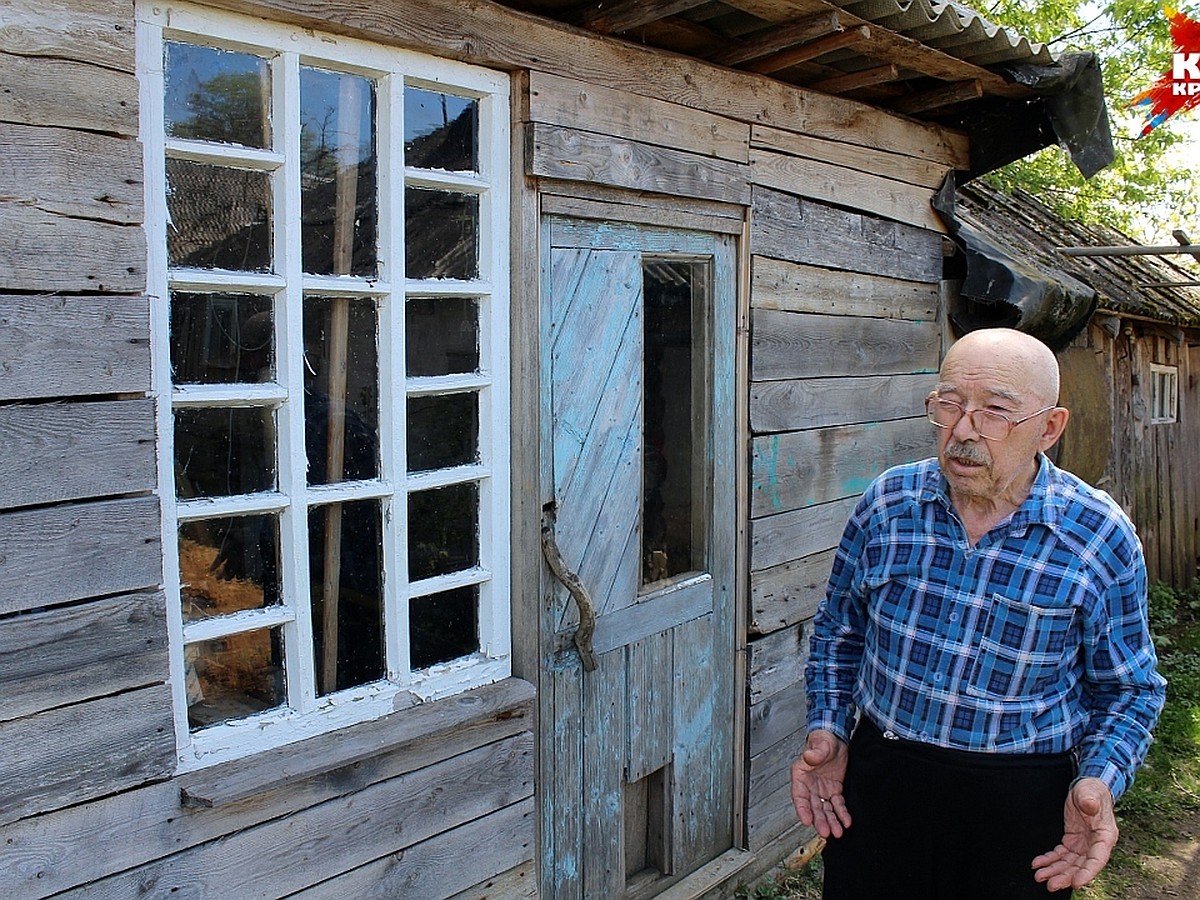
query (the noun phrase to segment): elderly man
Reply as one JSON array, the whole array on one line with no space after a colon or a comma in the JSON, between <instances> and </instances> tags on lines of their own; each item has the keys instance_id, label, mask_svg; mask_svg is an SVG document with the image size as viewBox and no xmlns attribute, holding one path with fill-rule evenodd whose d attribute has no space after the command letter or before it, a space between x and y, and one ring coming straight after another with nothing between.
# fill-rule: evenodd
<instances>
[{"instance_id":1,"label":"elderly man","mask_svg":"<svg viewBox=\"0 0 1200 900\"><path fill-rule=\"evenodd\" d=\"M868 488L847 524L815 624L806 676L809 701L807 746L792 766L792 796L799 818L825 836L825 897L834 900L1066 897L1102 870L1118 837L1113 803L1129 786L1145 755L1165 694L1147 624L1145 564L1131 522L1109 497L1053 465L1044 455L1063 433L1069 413L1057 405L1060 375L1054 354L1039 340L1010 329L987 329L970 333L951 346L925 408L938 436L938 458L889 469Z\"/></svg>"}]
</instances>

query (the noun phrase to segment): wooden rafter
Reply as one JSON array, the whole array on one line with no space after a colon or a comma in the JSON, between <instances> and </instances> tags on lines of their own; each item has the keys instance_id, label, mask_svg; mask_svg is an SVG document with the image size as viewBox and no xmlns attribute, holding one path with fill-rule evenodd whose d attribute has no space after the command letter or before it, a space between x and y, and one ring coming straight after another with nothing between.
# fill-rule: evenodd
<instances>
[{"instance_id":1,"label":"wooden rafter","mask_svg":"<svg viewBox=\"0 0 1200 900\"><path fill-rule=\"evenodd\" d=\"M610 6L604 6L584 12L579 18L579 24L588 29L603 34L615 34L671 16L703 4L708 0L624 0Z\"/></svg>"},{"instance_id":2,"label":"wooden rafter","mask_svg":"<svg viewBox=\"0 0 1200 900\"><path fill-rule=\"evenodd\" d=\"M844 93L896 80L899 76L899 70L896 65L889 63L881 66L866 69L856 72L825 79L806 85L811 89L825 93L836 94Z\"/></svg>"},{"instance_id":3,"label":"wooden rafter","mask_svg":"<svg viewBox=\"0 0 1200 900\"><path fill-rule=\"evenodd\" d=\"M945 85L924 92L913 94L898 101L891 106L892 109L903 114L913 115L953 105L957 103L979 99L983 94L983 86L977 78Z\"/></svg>"},{"instance_id":4,"label":"wooden rafter","mask_svg":"<svg viewBox=\"0 0 1200 900\"><path fill-rule=\"evenodd\" d=\"M727 49L709 58L711 62L722 65L737 66L806 44L842 30L839 15L836 11L826 11L796 21L766 28L743 36Z\"/></svg>"},{"instance_id":5,"label":"wooden rafter","mask_svg":"<svg viewBox=\"0 0 1200 900\"><path fill-rule=\"evenodd\" d=\"M872 29L865 25L861 25L854 28L832 34L809 43L778 52L742 67L750 71L761 74L769 74L824 55L830 52L863 43L871 37Z\"/></svg>"}]
</instances>

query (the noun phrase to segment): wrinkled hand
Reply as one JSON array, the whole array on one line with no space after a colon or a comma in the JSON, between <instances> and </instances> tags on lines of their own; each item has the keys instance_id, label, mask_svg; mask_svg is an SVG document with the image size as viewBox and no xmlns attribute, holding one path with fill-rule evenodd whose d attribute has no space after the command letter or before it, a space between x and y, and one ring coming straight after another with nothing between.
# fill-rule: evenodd
<instances>
[{"instance_id":1,"label":"wrinkled hand","mask_svg":"<svg viewBox=\"0 0 1200 900\"><path fill-rule=\"evenodd\" d=\"M799 818L805 825L814 827L823 838L840 837L852 822L842 794L848 759L848 749L846 744L829 731L815 730L809 734L804 752L793 763L791 769L791 795Z\"/></svg>"},{"instance_id":2,"label":"wrinkled hand","mask_svg":"<svg viewBox=\"0 0 1200 900\"><path fill-rule=\"evenodd\" d=\"M1076 783L1069 794L1064 807L1064 835L1062 843L1050 852L1037 857L1032 862L1035 880L1046 883L1048 890L1053 891L1069 887L1080 888L1092 881L1105 866L1117 841L1119 832L1114 813L1114 802L1108 786L1098 778L1083 778Z\"/></svg>"}]
</instances>

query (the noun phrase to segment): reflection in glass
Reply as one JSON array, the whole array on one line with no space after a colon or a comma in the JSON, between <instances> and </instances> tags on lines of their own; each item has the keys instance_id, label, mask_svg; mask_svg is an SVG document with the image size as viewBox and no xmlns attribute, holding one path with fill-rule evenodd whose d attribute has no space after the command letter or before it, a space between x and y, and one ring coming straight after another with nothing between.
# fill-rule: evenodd
<instances>
[{"instance_id":1,"label":"reflection in glass","mask_svg":"<svg viewBox=\"0 0 1200 900\"><path fill-rule=\"evenodd\" d=\"M170 266L264 272L271 269L271 194L269 177L266 173L204 164L169 158L166 162L168 218L167 248Z\"/></svg>"},{"instance_id":2,"label":"reflection in glass","mask_svg":"<svg viewBox=\"0 0 1200 900\"><path fill-rule=\"evenodd\" d=\"M414 598L410 602L410 665L413 670L423 669L479 651L479 586L467 586L446 592Z\"/></svg>"},{"instance_id":3,"label":"reflection in glass","mask_svg":"<svg viewBox=\"0 0 1200 900\"><path fill-rule=\"evenodd\" d=\"M376 239L377 229L375 129L375 96L373 83L365 78L308 68L300 68L302 264L304 271L316 274L350 274L367 277L376 275Z\"/></svg>"},{"instance_id":4,"label":"reflection in glass","mask_svg":"<svg viewBox=\"0 0 1200 900\"><path fill-rule=\"evenodd\" d=\"M443 488L413 493L408 498L409 532L408 562L409 578L413 581L472 568L479 560L479 486L473 482Z\"/></svg>"},{"instance_id":5,"label":"reflection in glass","mask_svg":"<svg viewBox=\"0 0 1200 900\"><path fill-rule=\"evenodd\" d=\"M376 681L385 675L384 657L381 507L377 499L313 507L309 513L310 567L313 633L318 695Z\"/></svg>"},{"instance_id":6,"label":"reflection in glass","mask_svg":"<svg viewBox=\"0 0 1200 900\"><path fill-rule=\"evenodd\" d=\"M247 147L264 148L268 147L270 114L270 68L267 60L250 54L167 41L164 46L165 128L170 137L243 145Z\"/></svg>"},{"instance_id":7,"label":"reflection in glass","mask_svg":"<svg viewBox=\"0 0 1200 900\"><path fill-rule=\"evenodd\" d=\"M410 167L456 171L474 171L478 169L477 144L478 102L473 100L439 92L410 87L405 89L404 106L405 130L405 164Z\"/></svg>"},{"instance_id":8,"label":"reflection in glass","mask_svg":"<svg viewBox=\"0 0 1200 900\"><path fill-rule=\"evenodd\" d=\"M410 397L407 403L407 438L408 470L412 472L478 463L478 426L479 398L476 392L443 395Z\"/></svg>"},{"instance_id":9,"label":"reflection in glass","mask_svg":"<svg viewBox=\"0 0 1200 900\"><path fill-rule=\"evenodd\" d=\"M474 195L407 187L405 194L406 276L411 279L432 278L475 279L479 274L479 198Z\"/></svg>"},{"instance_id":10,"label":"reflection in glass","mask_svg":"<svg viewBox=\"0 0 1200 900\"><path fill-rule=\"evenodd\" d=\"M180 589L185 623L245 610L262 608L280 603L279 576L279 535L278 516L271 514L264 514L201 520L184 523L179 527Z\"/></svg>"},{"instance_id":11,"label":"reflection in glass","mask_svg":"<svg viewBox=\"0 0 1200 900\"><path fill-rule=\"evenodd\" d=\"M379 466L377 308L371 298L309 298L304 304L305 431L309 484L328 484L376 477Z\"/></svg>"},{"instance_id":12,"label":"reflection in glass","mask_svg":"<svg viewBox=\"0 0 1200 900\"><path fill-rule=\"evenodd\" d=\"M479 368L479 306L477 300L464 298L411 298L406 303L406 368L408 376L434 376L477 372Z\"/></svg>"},{"instance_id":13,"label":"reflection in glass","mask_svg":"<svg viewBox=\"0 0 1200 900\"><path fill-rule=\"evenodd\" d=\"M177 384L256 382L273 380L274 376L274 347L271 298L259 295L222 293L202 294L172 291L170 306L170 339L173 382Z\"/></svg>"},{"instance_id":14,"label":"reflection in glass","mask_svg":"<svg viewBox=\"0 0 1200 900\"><path fill-rule=\"evenodd\" d=\"M693 330L706 306L708 283L706 264L672 261L651 261L644 266L644 323L645 335L644 386L643 585L704 567L704 531L703 466L696 456L705 452L707 401L701 400L704 378L697 378L700 362L698 345L704 338Z\"/></svg>"},{"instance_id":15,"label":"reflection in glass","mask_svg":"<svg viewBox=\"0 0 1200 900\"><path fill-rule=\"evenodd\" d=\"M251 631L187 645L184 652L189 726L192 731L281 706L286 698L283 644L279 627Z\"/></svg>"},{"instance_id":16,"label":"reflection in glass","mask_svg":"<svg viewBox=\"0 0 1200 900\"><path fill-rule=\"evenodd\" d=\"M217 408L178 408L174 410L175 432L175 475L177 496L182 499L224 496L270 490L276 486L275 440L275 409L259 407L221 407Z\"/></svg>"}]
</instances>

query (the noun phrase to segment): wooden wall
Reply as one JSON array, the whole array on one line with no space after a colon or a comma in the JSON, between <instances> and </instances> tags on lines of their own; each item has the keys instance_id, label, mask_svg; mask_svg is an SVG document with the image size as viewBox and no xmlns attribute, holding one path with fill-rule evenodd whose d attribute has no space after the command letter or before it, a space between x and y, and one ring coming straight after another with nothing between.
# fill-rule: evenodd
<instances>
[{"instance_id":1,"label":"wooden wall","mask_svg":"<svg viewBox=\"0 0 1200 900\"><path fill-rule=\"evenodd\" d=\"M1064 374L1064 402L1073 412L1056 461L1112 495L1134 521L1144 548L1150 579L1185 588L1193 584L1200 559L1200 468L1196 464L1196 448L1200 446L1200 331L1106 315L1098 317L1060 357ZM1178 367L1179 402L1178 421L1168 424L1151 424L1151 364Z\"/></svg>"}]
</instances>

